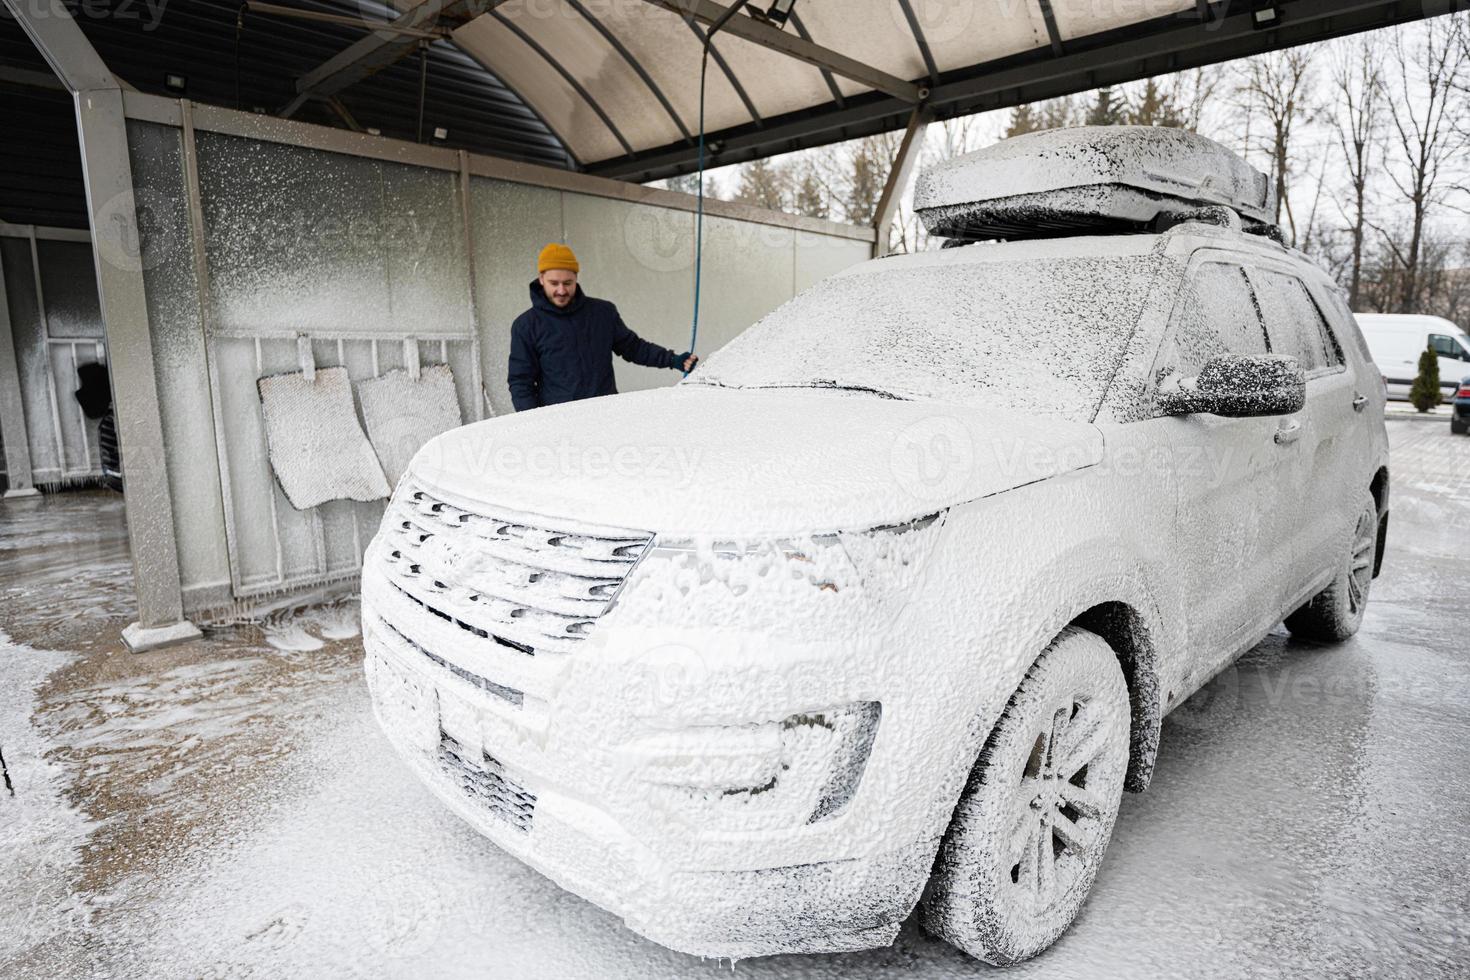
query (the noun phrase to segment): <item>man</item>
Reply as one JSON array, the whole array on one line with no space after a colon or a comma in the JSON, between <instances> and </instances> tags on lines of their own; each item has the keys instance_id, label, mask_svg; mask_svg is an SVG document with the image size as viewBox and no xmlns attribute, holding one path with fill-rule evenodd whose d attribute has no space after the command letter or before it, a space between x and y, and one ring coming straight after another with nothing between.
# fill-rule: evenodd
<instances>
[{"instance_id":1,"label":"man","mask_svg":"<svg viewBox=\"0 0 1470 980\"><path fill-rule=\"evenodd\" d=\"M616 393L612 353L638 365L691 371L699 359L691 353L678 354L640 338L623 323L613 303L586 296L577 285L579 265L570 247L555 243L546 245L538 256L538 278L530 284L531 308L517 318L512 327L508 380L515 411Z\"/></svg>"}]
</instances>

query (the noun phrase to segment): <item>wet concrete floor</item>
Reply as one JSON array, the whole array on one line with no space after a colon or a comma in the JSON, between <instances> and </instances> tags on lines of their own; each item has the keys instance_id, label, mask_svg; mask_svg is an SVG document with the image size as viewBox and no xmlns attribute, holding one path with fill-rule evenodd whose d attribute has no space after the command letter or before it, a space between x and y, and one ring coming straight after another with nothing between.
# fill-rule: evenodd
<instances>
[{"instance_id":1,"label":"wet concrete floor","mask_svg":"<svg viewBox=\"0 0 1470 980\"><path fill-rule=\"evenodd\" d=\"M211 632L201 641L142 655L127 654L117 636L131 617L130 572L120 496L90 492L0 503L0 741L16 793L0 797L0 977L421 976L692 977L730 969L658 948L497 850L442 809L398 762L371 720L351 603ZM1443 423L1390 421L1394 452L1393 537L1361 634L1341 647L1306 646L1275 633L1167 720L1156 776L1148 794L1127 797L1094 895L1070 933L1049 952L1012 974L1105 977L1470 976L1470 550L1470 439L1452 437ZM907 923L894 947L854 955L780 957L739 963L739 974L815 977L875 976L900 968L919 976L972 976L990 972Z\"/></svg>"}]
</instances>

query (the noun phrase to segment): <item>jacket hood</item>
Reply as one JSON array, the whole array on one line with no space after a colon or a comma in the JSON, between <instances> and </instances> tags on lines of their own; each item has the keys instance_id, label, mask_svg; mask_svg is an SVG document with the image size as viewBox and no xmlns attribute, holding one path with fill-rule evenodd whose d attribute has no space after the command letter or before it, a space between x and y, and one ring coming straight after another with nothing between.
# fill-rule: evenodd
<instances>
[{"instance_id":1,"label":"jacket hood","mask_svg":"<svg viewBox=\"0 0 1470 980\"><path fill-rule=\"evenodd\" d=\"M539 279L534 279L529 283L530 300L534 309L556 316L569 316L577 312L585 304L586 296L579 283L572 300L566 308L557 307L546 295Z\"/></svg>"},{"instance_id":2,"label":"jacket hood","mask_svg":"<svg viewBox=\"0 0 1470 980\"><path fill-rule=\"evenodd\" d=\"M476 505L615 528L681 535L755 537L852 530L902 523L948 507L1097 463L1102 457L1102 433L1088 423L812 389L730 389L682 383L672 387L573 402L478 422L440 435L424 446L410 467L410 480L472 508Z\"/></svg>"}]
</instances>

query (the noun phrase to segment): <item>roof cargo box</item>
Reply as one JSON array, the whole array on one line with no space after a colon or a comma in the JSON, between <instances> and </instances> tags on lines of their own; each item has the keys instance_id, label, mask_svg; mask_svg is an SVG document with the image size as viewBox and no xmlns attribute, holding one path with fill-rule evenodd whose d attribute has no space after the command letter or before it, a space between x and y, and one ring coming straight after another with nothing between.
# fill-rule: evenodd
<instances>
[{"instance_id":1,"label":"roof cargo box","mask_svg":"<svg viewBox=\"0 0 1470 980\"><path fill-rule=\"evenodd\" d=\"M1205 206L1225 205L1238 213L1246 227L1270 225L1275 219L1275 194L1268 178L1226 147L1195 133L1170 128L1131 126L1062 128L1025 134L937 165L921 173L915 187L915 209L932 235L963 240L1039 238L1082 233L1145 230L1161 217L1183 217Z\"/></svg>"}]
</instances>

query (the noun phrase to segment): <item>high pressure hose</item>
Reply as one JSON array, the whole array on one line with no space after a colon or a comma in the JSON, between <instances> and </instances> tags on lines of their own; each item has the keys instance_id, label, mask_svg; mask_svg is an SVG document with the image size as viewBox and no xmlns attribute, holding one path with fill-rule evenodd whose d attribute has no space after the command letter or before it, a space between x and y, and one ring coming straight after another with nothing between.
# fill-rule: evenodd
<instances>
[{"instance_id":1,"label":"high pressure hose","mask_svg":"<svg viewBox=\"0 0 1470 980\"><path fill-rule=\"evenodd\" d=\"M689 350L692 355L696 350L699 318L702 264L702 229L704 194L705 148L705 112L707 67L712 41L715 34L750 0L738 0L711 25L703 40L699 92L698 150L698 179L696 221L696 250L694 275L693 314Z\"/></svg>"}]
</instances>

